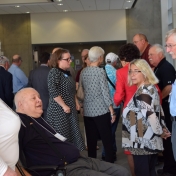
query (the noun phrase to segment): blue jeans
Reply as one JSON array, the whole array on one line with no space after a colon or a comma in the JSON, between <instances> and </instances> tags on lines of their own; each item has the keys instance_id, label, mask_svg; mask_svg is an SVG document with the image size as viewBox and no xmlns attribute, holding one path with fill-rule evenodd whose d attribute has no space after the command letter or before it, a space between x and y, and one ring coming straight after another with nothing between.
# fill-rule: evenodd
<instances>
[{"instance_id":1,"label":"blue jeans","mask_svg":"<svg viewBox=\"0 0 176 176\"><path fill-rule=\"evenodd\" d=\"M116 108L117 109L114 109L115 114L116 112L116 118L115 122L111 124L112 137L113 141L113 153L115 154L117 151L116 140L116 136L115 135L119 120L120 116L120 109L122 108ZM105 151L103 146L102 151L102 156L105 156Z\"/></svg>"}]
</instances>

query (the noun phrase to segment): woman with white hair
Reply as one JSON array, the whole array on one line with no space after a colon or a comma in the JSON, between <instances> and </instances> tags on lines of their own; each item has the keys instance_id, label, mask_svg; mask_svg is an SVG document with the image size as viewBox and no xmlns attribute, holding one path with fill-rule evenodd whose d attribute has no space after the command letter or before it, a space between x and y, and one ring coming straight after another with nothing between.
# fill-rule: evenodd
<instances>
[{"instance_id":1,"label":"woman with white hair","mask_svg":"<svg viewBox=\"0 0 176 176\"><path fill-rule=\"evenodd\" d=\"M122 114L123 118L122 139L122 147L130 151L133 156L134 164L135 176L156 176L155 167L157 157L157 153L163 151L163 143L162 138L167 139L165 138L170 137L170 133L167 129L164 122L164 116L162 108L160 104L160 99L157 90L155 86L158 82L158 80L154 74L152 70L148 64L144 59L136 59L130 62L129 68L128 79L129 85L137 85L137 91L124 109Z\"/></svg>"},{"instance_id":2,"label":"woman with white hair","mask_svg":"<svg viewBox=\"0 0 176 176\"><path fill-rule=\"evenodd\" d=\"M114 123L116 116L114 112L112 104L113 104L112 100L109 94L109 90L107 81L106 74L103 68L99 68L99 67L103 61L104 57L104 51L101 47L95 46L89 50L88 56L90 61L90 66L85 68L81 73L80 78L80 80L84 90L84 99L83 103L84 115L84 120L86 132L88 149L88 156L94 158L96 158L97 153L96 152L97 141L100 135L100 137L101 137L106 154L105 159L107 162L113 162L113 151L112 142L111 123Z\"/></svg>"}]
</instances>

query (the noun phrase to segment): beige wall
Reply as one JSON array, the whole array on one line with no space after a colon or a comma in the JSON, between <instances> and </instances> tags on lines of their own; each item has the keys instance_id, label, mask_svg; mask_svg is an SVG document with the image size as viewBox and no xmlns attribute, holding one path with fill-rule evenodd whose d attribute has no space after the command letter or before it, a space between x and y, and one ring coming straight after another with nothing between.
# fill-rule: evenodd
<instances>
[{"instance_id":1,"label":"beige wall","mask_svg":"<svg viewBox=\"0 0 176 176\"><path fill-rule=\"evenodd\" d=\"M31 14L31 26L32 40L32 44L53 43L62 43L81 42L104 41L113 41L126 40L126 17L125 10L114 10L112 11L102 11L80 12L54 13L40 14Z\"/></svg>"},{"instance_id":2,"label":"beige wall","mask_svg":"<svg viewBox=\"0 0 176 176\"><path fill-rule=\"evenodd\" d=\"M4 53L4 55L8 57L10 60L11 62L11 59L14 54L18 54L21 55L23 62L21 66L22 70L28 75L28 74L32 67L32 55L31 36L30 17L30 15L26 14L20 15L22 14L17 14L19 15L0 15L0 39L2 44L1 49Z\"/></svg>"}]
</instances>

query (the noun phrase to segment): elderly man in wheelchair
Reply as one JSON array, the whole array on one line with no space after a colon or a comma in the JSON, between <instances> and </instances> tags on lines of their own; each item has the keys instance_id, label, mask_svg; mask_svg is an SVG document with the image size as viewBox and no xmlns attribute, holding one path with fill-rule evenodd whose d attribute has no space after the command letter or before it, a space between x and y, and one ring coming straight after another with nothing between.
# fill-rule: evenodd
<instances>
[{"instance_id":1,"label":"elderly man in wheelchair","mask_svg":"<svg viewBox=\"0 0 176 176\"><path fill-rule=\"evenodd\" d=\"M79 150L72 144L66 141L64 137L56 132L41 116L43 111L42 110L42 102L39 95L37 91L32 88L24 88L15 95L15 99L16 111L21 119L21 127L19 133L19 146L25 157L27 166L28 168L33 167L27 171L33 176L47 176L56 175L57 170L58 171L57 175L78 176L104 176L108 175L119 176L130 176L129 172L124 168L116 164L104 162L97 159L85 157L80 155ZM42 170L34 168L34 166L41 166ZM47 166L50 166L49 170ZM51 166L56 166L52 168Z\"/></svg>"}]
</instances>

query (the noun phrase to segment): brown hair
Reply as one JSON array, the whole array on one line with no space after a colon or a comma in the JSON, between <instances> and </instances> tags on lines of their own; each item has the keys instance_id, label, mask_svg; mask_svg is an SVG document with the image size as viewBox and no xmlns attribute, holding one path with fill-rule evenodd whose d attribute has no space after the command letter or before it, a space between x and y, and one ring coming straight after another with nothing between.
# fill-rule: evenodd
<instances>
[{"instance_id":1,"label":"brown hair","mask_svg":"<svg viewBox=\"0 0 176 176\"><path fill-rule=\"evenodd\" d=\"M69 51L65 49L60 49L56 51L51 55L50 62L50 66L53 68L58 68L59 67L58 64L58 60L61 60L62 59L62 55L65 53L69 53Z\"/></svg>"}]
</instances>

